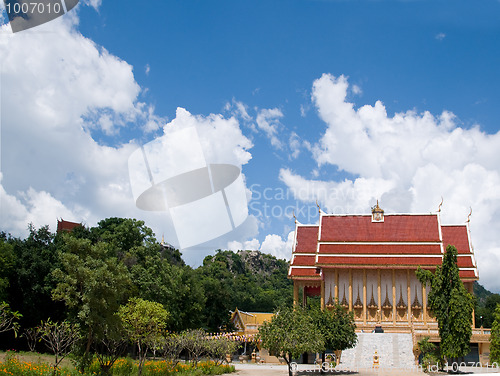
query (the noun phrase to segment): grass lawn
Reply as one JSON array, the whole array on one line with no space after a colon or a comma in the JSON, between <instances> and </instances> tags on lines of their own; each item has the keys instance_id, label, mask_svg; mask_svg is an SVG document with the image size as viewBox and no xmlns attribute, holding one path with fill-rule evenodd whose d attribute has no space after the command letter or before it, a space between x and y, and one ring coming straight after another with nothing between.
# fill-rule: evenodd
<instances>
[{"instance_id":1,"label":"grass lawn","mask_svg":"<svg viewBox=\"0 0 500 376\"><path fill-rule=\"evenodd\" d=\"M0 351L0 362L5 362L7 354L16 358L20 361L38 364L40 363L53 364L54 360L54 356L50 354L44 354L40 353L11 351L6 352ZM74 368L70 360L66 356L60 364L60 367Z\"/></svg>"}]
</instances>

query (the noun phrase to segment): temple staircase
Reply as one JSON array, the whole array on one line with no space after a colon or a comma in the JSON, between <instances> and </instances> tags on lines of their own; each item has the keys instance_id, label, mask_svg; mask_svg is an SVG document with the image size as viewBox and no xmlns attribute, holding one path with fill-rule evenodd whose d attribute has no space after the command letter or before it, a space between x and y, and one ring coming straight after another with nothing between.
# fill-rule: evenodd
<instances>
[{"instance_id":1,"label":"temple staircase","mask_svg":"<svg viewBox=\"0 0 500 376\"><path fill-rule=\"evenodd\" d=\"M379 358L379 368L388 368L411 369L415 367L413 351L412 333L357 333L358 337L358 342L355 348L346 350L345 349L342 353L340 366L345 369L354 371L358 369L365 369L373 367L373 357L377 351Z\"/></svg>"}]
</instances>

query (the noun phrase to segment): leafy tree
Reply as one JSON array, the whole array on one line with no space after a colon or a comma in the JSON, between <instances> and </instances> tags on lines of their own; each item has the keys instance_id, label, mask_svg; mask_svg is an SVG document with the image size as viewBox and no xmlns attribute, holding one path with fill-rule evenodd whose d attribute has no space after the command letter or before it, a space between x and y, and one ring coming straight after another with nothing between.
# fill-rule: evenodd
<instances>
[{"instance_id":1,"label":"leafy tree","mask_svg":"<svg viewBox=\"0 0 500 376\"><path fill-rule=\"evenodd\" d=\"M116 361L125 351L128 341L123 335L123 329L119 320L117 322L107 325L103 333L93 341L93 349L95 350L95 354L100 366L101 375L111 375L111 369Z\"/></svg>"},{"instance_id":2,"label":"leafy tree","mask_svg":"<svg viewBox=\"0 0 500 376\"><path fill-rule=\"evenodd\" d=\"M99 242L92 245L89 240L66 236L64 240L64 246L60 255L61 267L53 271L54 277L58 282L53 294L54 299L64 301L69 310L71 317L80 324L81 329L86 332L85 354L89 354L94 338L103 338L106 330L116 324L117 316L115 315L121 303L125 302L131 283L126 267L113 256L113 250L105 243Z\"/></svg>"},{"instance_id":3,"label":"leafy tree","mask_svg":"<svg viewBox=\"0 0 500 376\"><path fill-rule=\"evenodd\" d=\"M2 302L0 305L0 333L9 331L13 330L16 336L20 326L18 320L23 316L19 312L11 310L9 304Z\"/></svg>"},{"instance_id":4,"label":"leafy tree","mask_svg":"<svg viewBox=\"0 0 500 376\"><path fill-rule=\"evenodd\" d=\"M227 312L237 307L241 310L248 311L271 312L281 305L292 305L292 282L287 278L288 266L286 260L277 260L274 256L263 254L257 251L241 251L237 253L218 250L214 256L208 256L203 260L203 265L196 270L198 277L202 284L206 301L204 312L205 327L211 331L220 331L221 328L229 325Z\"/></svg>"},{"instance_id":5,"label":"leafy tree","mask_svg":"<svg viewBox=\"0 0 500 376\"><path fill-rule=\"evenodd\" d=\"M476 327L480 327L481 325L485 328L491 328L493 323L495 314L495 310L498 304L500 304L500 294L494 294L492 293L485 298L482 304L480 304L475 311L475 315Z\"/></svg>"},{"instance_id":6,"label":"leafy tree","mask_svg":"<svg viewBox=\"0 0 500 376\"><path fill-rule=\"evenodd\" d=\"M164 345L162 349L163 353L163 357L171 362L173 369L179 361L180 355L184 349L184 345L182 335L177 333L164 332Z\"/></svg>"},{"instance_id":7,"label":"leafy tree","mask_svg":"<svg viewBox=\"0 0 500 376\"><path fill-rule=\"evenodd\" d=\"M459 277L459 269L457 265L457 251L454 246L448 245L442 262L442 266L438 266L434 275L428 270L417 269L417 276L421 283L430 283L431 287L428 299L429 301L429 307L437 319L441 343L440 347L442 355L449 359L465 356L469 351L469 345L472 334L472 314L474 306L474 298L468 293Z\"/></svg>"},{"instance_id":8,"label":"leafy tree","mask_svg":"<svg viewBox=\"0 0 500 376\"><path fill-rule=\"evenodd\" d=\"M114 217L101 220L96 227L90 229L90 239L95 243L100 242L104 242L110 245L118 253L125 253L135 248L156 246L156 251L159 252L159 245L154 237L152 229L146 226L144 221L127 218L118 218ZM118 254L119 258L122 255Z\"/></svg>"},{"instance_id":9,"label":"leafy tree","mask_svg":"<svg viewBox=\"0 0 500 376\"><path fill-rule=\"evenodd\" d=\"M131 298L127 304L119 308L118 314L129 339L137 344L139 359L139 364L138 375L142 375L142 370L148 349L161 337L163 331L166 327L169 314L161 304L137 298Z\"/></svg>"},{"instance_id":10,"label":"leafy tree","mask_svg":"<svg viewBox=\"0 0 500 376\"><path fill-rule=\"evenodd\" d=\"M14 269L16 257L13 249L13 245L8 243L5 239L0 238L0 301L4 301L7 299L8 295L9 280Z\"/></svg>"},{"instance_id":11,"label":"leafy tree","mask_svg":"<svg viewBox=\"0 0 500 376\"><path fill-rule=\"evenodd\" d=\"M490 337L490 359L491 363L495 362L500 366L500 304L498 304L495 313L495 318L493 323L491 332Z\"/></svg>"},{"instance_id":12,"label":"leafy tree","mask_svg":"<svg viewBox=\"0 0 500 376\"><path fill-rule=\"evenodd\" d=\"M299 307L293 308L286 307L276 311L271 321L264 322L259 328L259 332L258 336L262 343L262 347L266 348L276 354L280 354L285 360L288 366L289 376L292 376L292 359L297 358L302 354L306 352L318 352L323 350L325 346L325 342L320 332L314 323L311 317L305 309Z\"/></svg>"},{"instance_id":13,"label":"leafy tree","mask_svg":"<svg viewBox=\"0 0 500 376\"><path fill-rule=\"evenodd\" d=\"M69 323L68 321L58 322L53 322L49 319L40 325L38 329L40 338L44 341L51 351L54 353L55 357L53 365L53 374L56 375L58 367L61 362L71 350L73 346L79 338L79 330L78 325Z\"/></svg>"},{"instance_id":14,"label":"leafy tree","mask_svg":"<svg viewBox=\"0 0 500 376\"><path fill-rule=\"evenodd\" d=\"M190 329L182 333L182 337L183 345L184 349L187 350L192 361L193 367L195 367L199 359L207 350L207 336L205 332L201 329Z\"/></svg>"},{"instance_id":15,"label":"leafy tree","mask_svg":"<svg viewBox=\"0 0 500 376\"><path fill-rule=\"evenodd\" d=\"M217 338L212 338L207 340L206 345L207 353L210 358L215 361L217 365L219 365L226 361L226 355L232 355L241 345L241 344L230 339L225 337L221 337Z\"/></svg>"},{"instance_id":16,"label":"leafy tree","mask_svg":"<svg viewBox=\"0 0 500 376\"><path fill-rule=\"evenodd\" d=\"M20 324L24 327L35 327L42 321L50 317L54 320L64 320L64 304L51 300L51 291L57 285L52 275L52 271L60 266L54 235L50 232L47 225L37 229L31 224L28 227L30 233L25 240L10 239L8 243L12 244L15 255L15 266L12 272L8 289L11 308L24 314Z\"/></svg>"},{"instance_id":17,"label":"leafy tree","mask_svg":"<svg viewBox=\"0 0 500 376\"><path fill-rule=\"evenodd\" d=\"M325 350L329 349L334 350L338 354L343 350L354 347L357 342L357 336L355 332L356 326L354 320L353 312L349 312L337 303L330 309L313 308L311 314L316 327L323 337L325 347L322 352L322 361L325 362Z\"/></svg>"},{"instance_id":18,"label":"leafy tree","mask_svg":"<svg viewBox=\"0 0 500 376\"><path fill-rule=\"evenodd\" d=\"M417 344L421 354L422 354L422 364L425 372L429 372L431 366L442 364L440 357L439 350L435 344L429 341L429 337L425 337L419 340Z\"/></svg>"},{"instance_id":19,"label":"leafy tree","mask_svg":"<svg viewBox=\"0 0 500 376\"><path fill-rule=\"evenodd\" d=\"M170 314L169 327L175 331L179 331L189 328L199 327L202 323L202 314L205 302L205 298L201 284L190 267L172 265L166 260L161 258L160 253L153 256L147 256L142 264L135 264L130 269L131 276L137 289L136 295L144 299L159 302L165 307Z\"/></svg>"}]
</instances>

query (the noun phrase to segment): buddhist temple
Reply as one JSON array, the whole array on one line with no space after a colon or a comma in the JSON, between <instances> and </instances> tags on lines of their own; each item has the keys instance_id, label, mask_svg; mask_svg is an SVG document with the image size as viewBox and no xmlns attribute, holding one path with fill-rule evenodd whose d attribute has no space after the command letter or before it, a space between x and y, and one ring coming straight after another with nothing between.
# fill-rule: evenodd
<instances>
[{"instance_id":1,"label":"buddhist temple","mask_svg":"<svg viewBox=\"0 0 500 376\"><path fill-rule=\"evenodd\" d=\"M469 224L453 225L442 224L439 213L421 214L386 214L377 202L370 215L343 215L327 214L320 210L320 216L318 225L304 225L296 222L295 240L288 277L294 281L294 302L299 302L299 291L302 291L303 301L312 296L320 296L322 308L332 305L336 300L354 314L358 330L371 331L377 326L399 331L409 331L412 326L437 330L437 323L427 308L427 297L430 286L423 286L418 280L415 273L418 267L434 271L441 262L448 244L454 245L458 251L458 263L461 278L468 291L472 293L473 283L479 279L469 232Z\"/></svg>"}]
</instances>

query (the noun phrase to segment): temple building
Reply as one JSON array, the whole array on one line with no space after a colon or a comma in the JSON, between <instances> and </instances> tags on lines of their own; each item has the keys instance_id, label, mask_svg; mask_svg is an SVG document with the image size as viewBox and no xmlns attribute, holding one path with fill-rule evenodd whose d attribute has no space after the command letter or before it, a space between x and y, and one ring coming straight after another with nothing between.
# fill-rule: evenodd
<instances>
[{"instance_id":1,"label":"temple building","mask_svg":"<svg viewBox=\"0 0 500 376\"><path fill-rule=\"evenodd\" d=\"M479 279L467 223L462 225L443 225L439 213L421 214L385 214L377 203L370 215L331 215L320 211L319 225L304 225L296 222L295 240L288 277L294 281L294 301L299 302L299 290L303 295L303 302L310 296L321 296L321 307L327 307L337 301L354 314L358 330L372 330L378 323L384 327L405 331L414 326L436 329L438 324L427 308L427 297L430 286L423 286L418 280L415 273L418 267L434 271L441 262L448 244L454 245L458 251L458 264L461 279L468 290L472 294L473 282Z\"/></svg>"},{"instance_id":2,"label":"temple building","mask_svg":"<svg viewBox=\"0 0 500 376\"><path fill-rule=\"evenodd\" d=\"M319 208L319 223L315 225L306 225L296 222L295 237L289 271L289 276L294 282L294 304L298 304L302 293L302 304L306 303L308 297L319 297L323 309L333 305L336 301L354 314L357 332L368 332L380 330L387 332L411 333L414 347L419 339L428 336L431 342L440 342L437 322L426 305L430 286L421 285L415 273L418 267L433 271L442 264L442 259L448 245L456 246L458 253L457 262L461 279L468 291L473 294L473 283L479 279L469 228L469 221L460 225L446 225L441 223L440 213L418 214L386 214L377 202L370 215L344 215L326 214ZM489 329L475 328L473 313L472 324L471 352L467 358L487 364L489 355Z\"/></svg>"}]
</instances>

